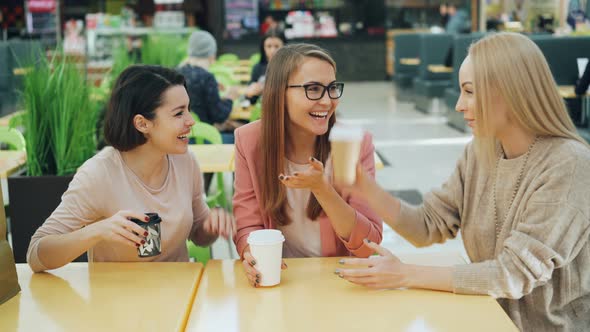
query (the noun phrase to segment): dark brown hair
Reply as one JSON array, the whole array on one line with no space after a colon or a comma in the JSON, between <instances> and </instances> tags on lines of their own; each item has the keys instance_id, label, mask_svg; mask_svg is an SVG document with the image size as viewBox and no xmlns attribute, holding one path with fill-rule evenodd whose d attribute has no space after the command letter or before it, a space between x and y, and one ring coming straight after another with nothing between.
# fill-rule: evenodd
<instances>
[{"instance_id":1,"label":"dark brown hair","mask_svg":"<svg viewBox=\"0 0 590 332\"><path fill-rule=\"evenodd\" d=\"M124 70L117 79L112 91L104 121L104 133L105 141L119 151L128 151L147 142L146 136L136 129L133 123L134 116L139 114L152 121L156 116L155 111L162 103L162 96L167 89L173 86L180 85L186 88L184 76L173 70L159 66L139 65L133 65Z\"/></svg>"}]
</instances>

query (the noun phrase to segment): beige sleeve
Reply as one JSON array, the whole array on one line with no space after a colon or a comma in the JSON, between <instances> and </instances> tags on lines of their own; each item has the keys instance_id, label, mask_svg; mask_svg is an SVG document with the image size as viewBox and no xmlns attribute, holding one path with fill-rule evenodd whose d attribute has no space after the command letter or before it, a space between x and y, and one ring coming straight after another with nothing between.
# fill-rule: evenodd
<instances>
[{"instance_id":1,"label":"beige sleeve","mask_svg":"<svg viewBox=\"0 0 590 332\"><path fill-rule=\"evenodd\" d=\"M532 292L534 288L549 282L555 269L561 268L574 260L583 248L587 248L590 235L590 206L586 200L590 195L590 166L587 160L574 160L564 157L551 168L536 177L537 181L533 186L535 190L526 203L526 207L517 225L503 243L502 250L496 259L482 262L454 267L453 287L456 293L477 294L488 294L497 298L508 298L517 299ZM577 276L572 275L571 284L577 284L585 282Z\"/></svg>"},{"instance_id":2,"label":"beige sleeve","mask_svg":"<svg viewBox=\"0 0 590 332\"><path fill-rule=\"evenodd\" d=\"M102 217L99 211L101 211L100 205L102 195L98 179L99 172L88 167L82 167L75 175L68 187L67 191L63 194L61 202L49 217L37 230L32 236L27 253L27 261L34 270L44 270L46 269L40 261L38 257L38 245L40 240L47 235L64 234L75 231L97 220Z\"/></svg>"},{"instance_id":3,"label":"beige sleeve","mask_svg":"<svg viewBox=\"0 0 590 332\"><path fill-rule=\"evenodd\" d=\"M588 242L590 237L590 219L579 210L567 205L530 204L527 208L528 212L519 225L503 243L503 249L496 259L477 263L455 266L453 274L453 288L455 293L470 294L487 294L496 298L506 298L517 299L532 292L534 288L549 282L554 270L571 262Z\"/></svg>"},{"instance_id":4,"label":"beige sleeve","mask_svg":"<svg viewBox=\"0 0 590 332\"><path fill-rule=\"evenodd\" d=\"M455 170L447 181L440 188L425 194L423 203L419 206L413 206L405 202L401 201L401 205L400 214L393 227L395 231L417 247L421 247L428 246L434 243L442 243L447 239L456 237L461 225L460 217L463 204L465 182L465 173L469 147L466 148L462 157L457 163Z\"/></svg>"}]
</instances>

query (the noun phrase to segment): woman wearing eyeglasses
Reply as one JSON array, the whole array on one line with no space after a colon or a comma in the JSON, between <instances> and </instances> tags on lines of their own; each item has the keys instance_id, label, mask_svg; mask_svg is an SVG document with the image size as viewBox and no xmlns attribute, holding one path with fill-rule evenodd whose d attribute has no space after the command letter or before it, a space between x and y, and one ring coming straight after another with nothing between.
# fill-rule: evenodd
<instances>
[{"instance_id":1,"label":"woman wearing eyeglasses","mask_svg":"<svg viewBox=\"0 0 590 332\"><path fill-rule=\"evenodd\" d=\"M366 257L373 252L362 240L366 238L379 244L382 236L382 222L359 195L343 195L331 184L332 166L330 154L329 132L335 122L335 112L343 91L343 83L336 82L336 64L326 51L316 46L307 44L293 44L279 49L268 66L262 104L263 108L261 120L242 127L236 131L235 191L233 203L237 226L235 242L251 285L257 288L261 276L256 269L256 263L250 254L247 239L250 232L262 229L280 229L285 237L283 257L349 256ZM373 145L370 136L366 135L362 144L360 160L364 168L374 177Z\"/></svg>"}]
</instances>

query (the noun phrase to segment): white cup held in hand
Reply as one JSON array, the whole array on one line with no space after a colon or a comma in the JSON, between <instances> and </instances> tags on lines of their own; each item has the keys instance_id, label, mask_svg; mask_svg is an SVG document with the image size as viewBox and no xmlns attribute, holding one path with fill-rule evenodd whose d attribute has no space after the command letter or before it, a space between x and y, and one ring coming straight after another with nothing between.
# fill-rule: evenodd
<instances>
[{"instance_id":1,"label":"white cup held in hand","mask_svg":"<svg viewBox=\"0 0 590 332\"><path fill-rule=\"evenodd\" d=\"M336 184L347 185L353 185L356 179L356 166L359 159L363 134L363 130L359 127L344 125L335 125L331 130L330 135L331 149L331 153L333 165L334 180Z\"/></svg>"},{"instance_id":2,"label":"white cup held in hand","mask_svg":"<svg viewBox=\"0 0 590 332\"><path fill-rule=\"evenodd\" d=\"M259 286L273 286L280 283L282 258L282 253L283 243L285 239L280 230L268 229L250 232L247 241L250 247L250 252L256 262L255 268L260 272L261 276Z\"/></svg>"}]
</instances>

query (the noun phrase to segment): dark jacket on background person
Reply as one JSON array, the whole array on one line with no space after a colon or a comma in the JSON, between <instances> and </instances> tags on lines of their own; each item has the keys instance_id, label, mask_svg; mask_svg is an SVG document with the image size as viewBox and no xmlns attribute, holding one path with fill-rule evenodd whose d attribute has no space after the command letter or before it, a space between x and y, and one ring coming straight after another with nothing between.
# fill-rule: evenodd
<instances>
[{"instance_id":1,"label":"dark jacket on background person","mask_svg":"<svg viewBox=\"0 0 590 332\"><path fill-rule=\"evenodd\" d=\"M187 90L190 100L190 109L197 114L201 122L204 122L209 124L222 123L228 118L232 110L233 102L229 99L222 99L219 94L218 84L214 76L204 68L187 64L177 69L185 77Z\"/></svg>"}]
</instances>

